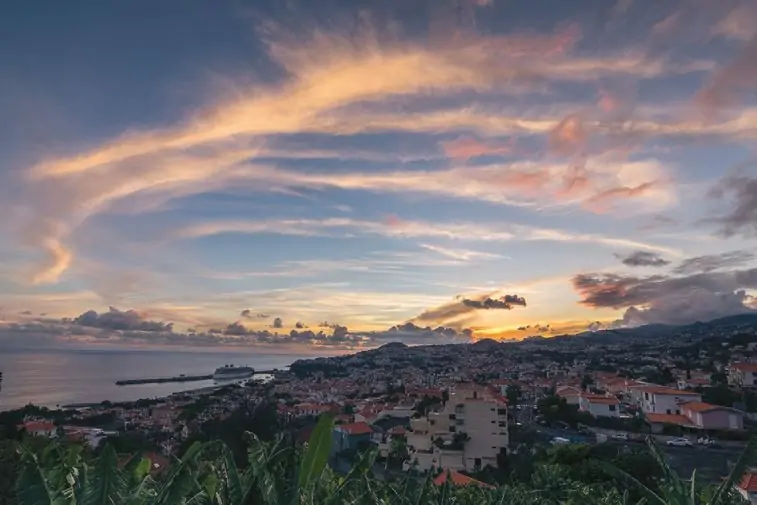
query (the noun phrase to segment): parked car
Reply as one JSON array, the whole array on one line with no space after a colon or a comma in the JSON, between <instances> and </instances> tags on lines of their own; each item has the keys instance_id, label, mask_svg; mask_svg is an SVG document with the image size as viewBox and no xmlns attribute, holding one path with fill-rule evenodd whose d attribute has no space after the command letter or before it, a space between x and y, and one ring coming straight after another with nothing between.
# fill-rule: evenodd
<instances>
[{"instance_id":1,"label":"parked car","mask_svg":"<svg viewBox=\"0 0 757 505\"><path fill-rule=\"evenodd\" d=\"M692 447L693 444L691 442L688 438L682 437L678 437L669 440L665 443L669 446L682 447Z\"/></svg>"},{"instance_id":2,"label":"parked car","mask_svg":"<svg viewBox=\"0 0 757 505\"><path fill-rule=\"evenodd\" d=\"M616 433L611 436L612 440L621 441L628 441L629 437L627 433Z\"/></svg>"},{"instance_id":3,"label":"parked car","mask_svg":"<svg viewBox=\"0 0 757 505\"><path fill-rule=\"evenodd\" d=\"M568 439L563 437L555 437L549 442L553 445L566 445L571 443L572 442Z\"/></svg>"},{"instance_id":4,"label":"parked car","mask_svg":"<svg viewBox=\"0 0 757 505\"><path fill-rule=\"evenodd\" d=\"M720 448L721 446L716 441L711 438L707 437L699 437L696 441L697 445L706 446L704 447L713 448Z\"/></svg>"}]
</instances>

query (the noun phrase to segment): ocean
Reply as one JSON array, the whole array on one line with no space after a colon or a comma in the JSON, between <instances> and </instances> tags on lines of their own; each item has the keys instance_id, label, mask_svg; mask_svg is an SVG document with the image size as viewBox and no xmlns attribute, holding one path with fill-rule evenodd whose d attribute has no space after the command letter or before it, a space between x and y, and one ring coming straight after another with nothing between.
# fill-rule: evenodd
<instances>
[{"instance_id":1,"label":"ocean","mask_svg":"<svg viewBox=\"0 0 757 505\"><path fill-rule=\"evenodd\" d=\"M309 356L252 353L248 351L236 352L213 352L162 350L80 349L10 350L0 349L0 370L3 374L2 390L0 394L0 411L19 408L31 403L52 408L68 404L85 403L94 403L106 400L115 401L128 401L166 396L172 393L215 385L212 380L192 382L117 386L114 381L127 379L170 377L181 375L211 375L216 368L229 364L240 366L245 365L261 370L286 367L298 359Z\"/></svg>"}]
</instances>

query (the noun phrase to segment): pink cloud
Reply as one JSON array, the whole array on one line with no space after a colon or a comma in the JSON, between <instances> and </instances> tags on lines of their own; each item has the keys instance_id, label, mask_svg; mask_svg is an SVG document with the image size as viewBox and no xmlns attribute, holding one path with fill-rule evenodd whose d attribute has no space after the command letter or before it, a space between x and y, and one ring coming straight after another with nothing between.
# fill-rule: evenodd
<instances>
[{"instance_id":1,"label":"pink cloud","mask_svg":"<svg viewBox=\"0 0 757 505\"><path fill-rule=\"evenodd\" d=\"M706 116L710 117L718 110L738 105L747 93L754 90L757 86L757 37L754 37L744 48L737 57L714 72L709 82L695 97L696 102Z\"/></svg>"},{"instance_id":2,"label":"pink cloud","mask_svg":"<svg viewBox=\"0 0 757 505\"><path fill-rule=\"evenodd\" d=\"M480 156L487 155L498 155L507 154L512 152L512 142L481 141L471 137L461 136L456 139L442 142L440 144L446 156L453 159L466 160Z\"/></svg>"},{"instance_id":3,"label":"pink cloud","mask_svg":"<svg viewBox=\"0 0 757 505\"><path fill-rule=\"evenodd\" d=\"M596 213L603 213L608 211L615 204L622 201L639 197L644 196L653 191L659 189L660 185L659 181L651 181L635 186L620 186L608 189L594 195L583 202L584 208Z\"/></svg>"},{"instance_id":4,"label":"pink cloud","mask_svg":"<svg viewBox=\"0 0 757 505\"><path fill-rule=\"evenodd\" d=\"M583 150L588 139L588 134L584 126L582 118L577 114L571 114L564 118L549 134L549 144L550 150L558 154L566 155L575 154Z\"/></svg>"}]
</instances>

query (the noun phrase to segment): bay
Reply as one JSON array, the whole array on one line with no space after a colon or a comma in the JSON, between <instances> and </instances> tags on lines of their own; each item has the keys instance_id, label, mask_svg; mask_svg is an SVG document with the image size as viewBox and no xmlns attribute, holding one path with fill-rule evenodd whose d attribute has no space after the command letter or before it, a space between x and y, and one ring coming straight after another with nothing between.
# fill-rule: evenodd
<instances>
[{"instance_id":1,"label":"bay","mask_svg":"<svg viewBox=\"0 0 757 505\"><path fill-rule=\"evenodd\" d=\"M1 349L0 354L0 370L3 374L2 390L0 394L0 411L18 408L31 403L52 408L68 404L101 402L105 400L116 401L129 401L145 398L163 397L172 393L212 386L218 384L211 380L206 381L118 386L114 382L118 380L212 374L215 369L224 365L249 366L259 370L282 368L305 356L286 354L264 354L247 352L211 352L163 350L81 349Z\"/></svg>"}]
</instances>

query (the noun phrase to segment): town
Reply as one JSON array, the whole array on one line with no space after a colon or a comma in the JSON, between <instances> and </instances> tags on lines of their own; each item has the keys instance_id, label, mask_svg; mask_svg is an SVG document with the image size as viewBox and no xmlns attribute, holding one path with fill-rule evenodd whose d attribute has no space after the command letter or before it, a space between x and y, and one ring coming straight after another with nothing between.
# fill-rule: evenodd
<instances>
[{"instance_id":1,"label":"town","mask_svg":"<svg viewBox=\"0 0 757 505\"><path fill-rule=\"evenodd\" d=\"M535 337L517 343L481 340L474 343L411 347L397 342L351 355L296 361L288 370L276 372L270 379L125 404L104 404L72 411L50 411L29 407L15 413L19 422L13 427L28 436L55 438L97 446L105 439L127 448L148 451L156 469L165 468L186 447L186 443L215 428L216 433L233 431L226 423L254 419L265 430L294 430L304 440L321 414L332 414L335 419L331 450L335 459L348 459L370 447L399 471L445 471L463 483L482 470L503 467L506 459L539 443L551 446L577 444L615 444L628 447L650 436L673 457L691 462L723 460L724 466L743 449L750 435L757 431L757 325L753 316L738 316L704 324L665 328L599 332L575 336L547 338Z\"/></svg>"}]
</instances>

